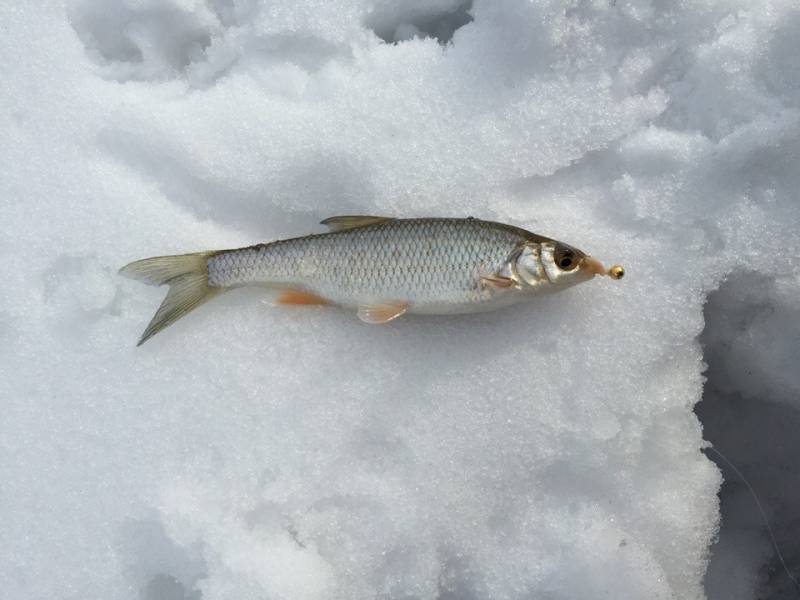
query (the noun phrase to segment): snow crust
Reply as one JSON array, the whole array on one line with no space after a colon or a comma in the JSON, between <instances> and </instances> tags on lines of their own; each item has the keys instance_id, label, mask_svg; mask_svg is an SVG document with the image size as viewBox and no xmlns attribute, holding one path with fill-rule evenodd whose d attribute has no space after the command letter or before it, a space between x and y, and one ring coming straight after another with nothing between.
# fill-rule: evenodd
<instances>
[{"instance_id":1,"label":"snow crust","mask_svg":"<svg viewBox=\"0 0 800 600\"><path fill-rule=\"evenodd\" d=\"M798 411L797 351L800 284L800 62L800 10L790 1L486 1L75 0L8 4L0 12L0 131L0 253L4 275L0 309L0 592L4 598L249 599L553 599L755 597L771 582L763 570L772 553L744 501L723 515L755 523L732 543L720 543L706 589L703 581L719 526L720 471L700 450L707 444L693 407L703 396L703 310L709 294L726 282L705 347L715 349L720 414L742 417L731 397L762 401L765 388L788 420ZM241 290L216 299L137 350L134 343L165 292L117 277L117 268L140 257L239 246L315 231L324 217L345 214L475 216L509 222L564 241L628 270L623 281L597 280L525 307L457 318L410 318L373 328L336 309L279 310L265 305L258 290ZM770 514L797 526L786 492ZM767 451L733 456L757 468Z\"/></svg>"}]
</instances>

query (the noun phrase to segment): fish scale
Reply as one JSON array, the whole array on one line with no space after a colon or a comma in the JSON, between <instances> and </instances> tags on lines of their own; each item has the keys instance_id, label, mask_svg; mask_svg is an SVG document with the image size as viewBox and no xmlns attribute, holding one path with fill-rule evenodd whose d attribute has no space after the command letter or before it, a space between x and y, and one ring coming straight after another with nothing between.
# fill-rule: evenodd
<instances>
[{"instance_id":1,"label":"fish scale","mask_svg":"<svg viewBox=\"0 0 800 600\"><path fill-rule=\"evenodd\" d=\"M478 220L450 219L410 219L388 221L353 229L303 237L219 253L208 260L209 286L230 287L256 284L292 286L316 294L333 303L348 305L386 300L399 300L413 303L418 310L428 305L452 304L454 308L481 302L487 297L480 283L481 276L499 270L517 245L526 239L522 230Z\"/></svg>"}]
</instances>

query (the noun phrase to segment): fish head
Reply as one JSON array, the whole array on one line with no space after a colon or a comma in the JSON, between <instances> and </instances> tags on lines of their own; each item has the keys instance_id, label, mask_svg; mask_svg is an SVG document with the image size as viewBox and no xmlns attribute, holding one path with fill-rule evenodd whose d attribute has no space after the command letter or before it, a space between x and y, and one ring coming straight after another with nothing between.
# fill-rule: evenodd
<instances>
[{"instance_id":1,"label":"fish head","mask_svg":"<svg viewBox=\"0 0 800 600\"><path fill-rule=\"evenodd\" d=\"M532 241L525 244L516 259L515 270L519 280L524 286L534 289L549 289L553 290L566 288L591 279L596 275L605 275L609 273L599 261L578 249L558 241Z\"/></svg>"}]
</instances>

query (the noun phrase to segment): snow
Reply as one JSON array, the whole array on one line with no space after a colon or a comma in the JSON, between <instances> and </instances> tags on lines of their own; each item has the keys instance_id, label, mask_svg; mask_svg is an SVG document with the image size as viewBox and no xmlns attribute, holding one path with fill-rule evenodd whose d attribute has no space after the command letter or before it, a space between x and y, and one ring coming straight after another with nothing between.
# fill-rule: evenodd
<instances>
[{"instance_id":1,"label":"snow","mask_svg":"<svg viewBox=\"0 0 800 600\"><path fill-rule=\"evenodd\" d=\"M747 489L701 451L712 442L753 479L790 567L798 565L797 463L798 381L796 372L800 283L800 68L800 10L791 2L696 1L452 1L75 0L12 4L1 9L0 244L4 278L0 306L0 589L4 598L281 599L751 598L791 594ZM275 309L255 289L223 295L137 349L134 344L165 292L117 276L119 266L145 256L240 246L319 230L318 220L345 214L480 216L526 227L627 267L624 281L597 280L527 306L479 316L402 319L373 328L334 308Z\"/></svg>"}]
</instances>

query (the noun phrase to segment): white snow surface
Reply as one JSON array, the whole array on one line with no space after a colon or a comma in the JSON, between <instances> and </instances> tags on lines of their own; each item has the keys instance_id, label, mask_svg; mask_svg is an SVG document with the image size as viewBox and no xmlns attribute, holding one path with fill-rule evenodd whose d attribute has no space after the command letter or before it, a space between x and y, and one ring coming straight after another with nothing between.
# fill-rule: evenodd
<instances>
[{"instance_id":1,"label":"white snow surface","mask_svg":"<svg viewBox=\"0 0 800 600\"><path fill-rule=\"evenodd\" d=\"M708 294L732 276L747 306L778 307L719 325L721 391L754 397L771 381L785 410L800 410L797 354L800 269L800 8L795 1L503 0L390 2L386 0L50 0L5 3L0 11L0 265L0 596L6 599L405 599L692 599L705 597L704 576L719 525L720 470L700 451L707 443L693 407L703 396L703 308ZM119 266L146 256L236 247L320 230L317 221L336 214L479 217L509 222L567 242L628 271L623 281L595 280L555 296L494 314L403 319L378 328L334 308L273 309L258 290L240 290L217 298L143 346L134 344L165 292L117 276ZM754 597L764 580L761 563L771 551L761 536L726 550L737 577L717 577L718 597Z\"/></svg>"}]
</instances>

